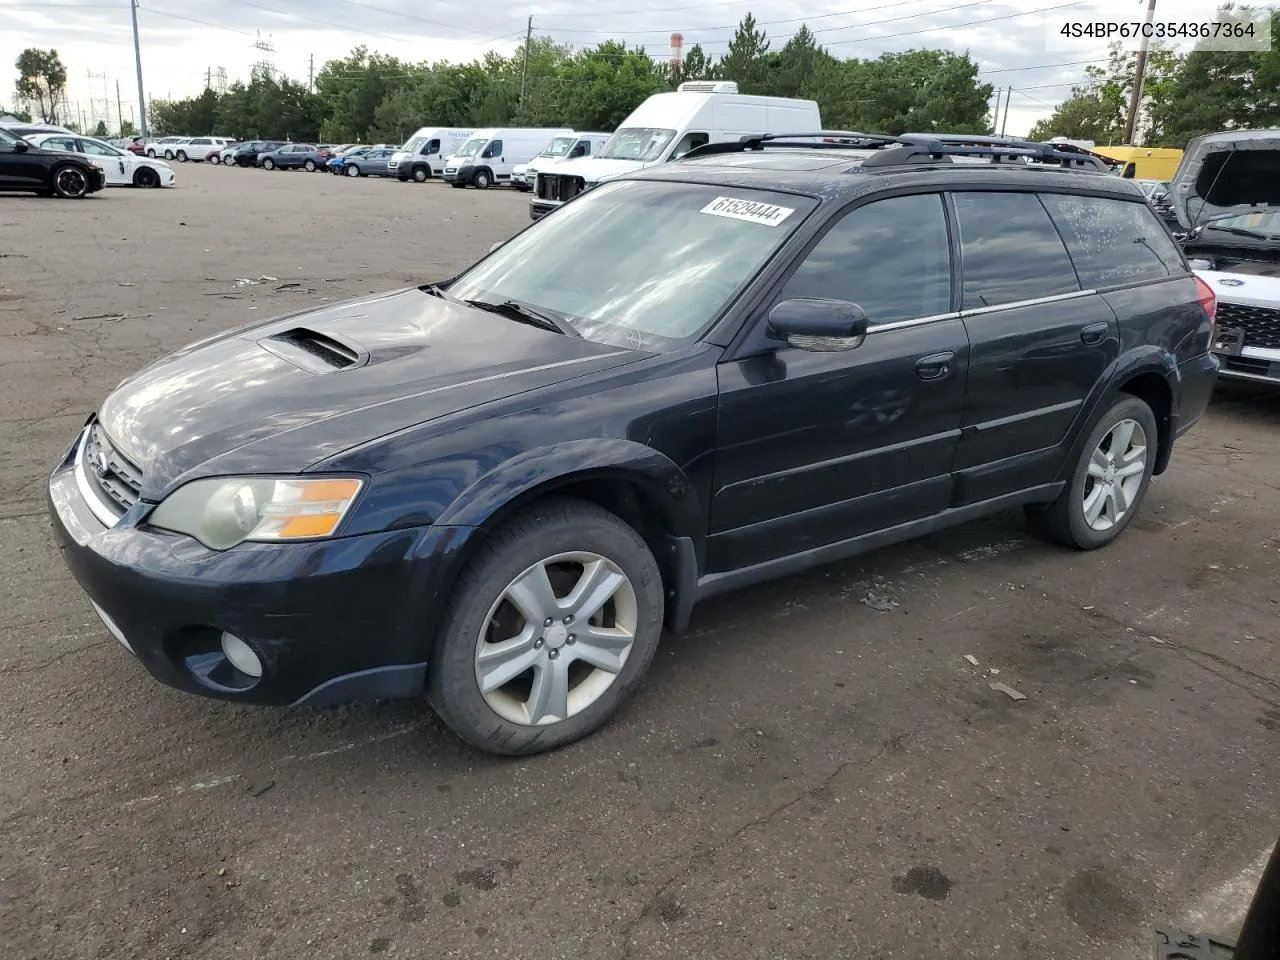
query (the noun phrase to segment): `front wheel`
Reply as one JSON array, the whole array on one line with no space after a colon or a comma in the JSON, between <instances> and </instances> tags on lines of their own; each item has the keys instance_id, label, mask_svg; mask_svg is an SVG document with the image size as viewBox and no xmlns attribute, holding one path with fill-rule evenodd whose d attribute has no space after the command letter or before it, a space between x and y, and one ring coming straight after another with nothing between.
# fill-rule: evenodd
<instances>
[{"instance_id":1,"label":"front wheel","mask_svg":"<svg viewBox=\"0 0 1280 960\"><path fill-rule=\"evenodd\" d=\"M412 172L412 179L416 182L421 183L429 179L430 173L428 169L424 167L415 167Z\"/></svg>"},{"instance_id":2,"label":"front wheel","mask_svg":"<svg viewBox=\"0 0 1280 960\"><path fill-rule=\"evenodd\" d=\"M147 167L142 167L137 170L133 177L133 183L135 187L144 188L153 188L158 187L160 183L160 179L157 173L154 169Z\"/></svg>"},{"instance_id":3,"label":"front wheel","mask_svg":"<svg viewBox=\"0 0 1280 960\"><path fill-rule=\"evenodd\" d=\"M188 162L188 156L185 151L178 151L176 158L180 162L184 163Z\"/></svg>"},{"instance_id":4,"label":"front wheel","mask_svg":"<svg viewBox=\"0 0 1280 960\"><path fill-rule=\"evenodd\" d=\"M169 160L174 160L174 156L173 152L169 150L165 150L164 155L164 159Z\"/></svg>"},{"instance_id":5,"label":"front wheel","mask_svg":"<svg viewBox=\"0 0 1280 960\"><path fill-rule=\"evenodd\" d=\"M483 169L476 172L473 178L473 185L478 189L487 189L491 183L491 178L488 171Z\"/></svg>"},{"instance_id":6,"label":"front wheel","mask_svg":"<svg viewBox=\"0 0 1280 960\"><path fill-rule=\"evenodd\" d=\"M54 169L52 176L53 191L56 196L65 199L83 199L89 193L89 180L84 171L78 167L69 164L65 164Z\"/></svg>"},{"instance_id":7,"label":"front wheel","mask_svg":"<svg viewBox=\"0 0 1280 960\"><path fill-rule=\"evenodd\" d=\"M1030 508L1026 512L1032 529L1047 539L1083 550L1105 546L1117 538L1132 520L1146 494L1154 469L1158 446L1158 428L1152 409L1138 397L1121 394L1096 422L1085 441L1068 485L1056 501L1046 507Z\"/></svg>"},{"instance_id":8,"label":"front wheel","mask_svg":"<svg viewBox=\"0 0 1280 960\"><path fill-rule=\"evenodd\" d=\"M361 173L360 169L357 165L351 164L346 165L346 175L350 177L359 177Z\"/></svg>"},{"instance_id":9,"label":"front wheel","mask_svg":"<svg viewBox=\"0 0 1280 960\"><path fill-rule=\"evenodd\" d=\"M590 502L559 498L534 505L492 536L460 576L432 650L428 686L429 700L446 724L464 740L487 753L526 755L547 751L579 739L604 725L643 676L656 652L663 621L663 588L658 564L642 537L618 517Z\"/></svg>"},{"instance_id":10,"label":"front wheel","mask_svg":"<svg viewBox=\"0 0 1280 960\"><path fill-rule=\"evenodd\" d=\"M307 159L303 165L306 172L315 172L317 168L317 164L311 159Z\"/></svg>"}]
</instances>

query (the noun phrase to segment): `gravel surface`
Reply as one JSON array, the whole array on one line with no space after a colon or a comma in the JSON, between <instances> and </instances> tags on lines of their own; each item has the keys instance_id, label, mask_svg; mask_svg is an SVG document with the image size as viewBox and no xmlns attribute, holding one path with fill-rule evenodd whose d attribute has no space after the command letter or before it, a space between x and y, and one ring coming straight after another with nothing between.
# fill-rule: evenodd
<instances>
[{"instance_id":1,"label":"gravel surface","mask_svg":"<svg viewBox=\"0 0 1280 960\"><path fill-rule=\"evenodd\" d=\"M462 748L418 701L299 711L240 707L181 694L154 682L102 628L54 549L44 505L45 476L87 415L121 378L168 351L237 323L447 275L527 223L527 195L187 164L173 190L115 190L79 203L0 197L0 728L0 954L6 958L531 957L780 960L784 958L1149 958L1152 923L1172 921L1231 934L1280 827L1280 692L1276 663L1280 606L1280 397L1232 391L1218 397L1119 542L1100 553L1072 553L1031 540L1013 513L699 606L689 635L664 643L645 686L601 733L552 755L512 762Z\"/></svg>"}]
</instances>

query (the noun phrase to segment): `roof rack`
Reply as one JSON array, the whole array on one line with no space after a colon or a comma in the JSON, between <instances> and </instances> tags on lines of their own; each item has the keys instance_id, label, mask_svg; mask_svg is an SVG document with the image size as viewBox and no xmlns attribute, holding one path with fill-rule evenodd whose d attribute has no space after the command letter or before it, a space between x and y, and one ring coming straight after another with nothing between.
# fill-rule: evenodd
<instances>
[{"instance_id":1,"label":"roof rack","mask_svg":"<svg viewBox=\"0 0 1280 960\"><path fill-rule=\"evenodd\" d=\"M743 136L737 141L708 143L691 150L680 159L763 150L766 146L817 149L870 149L878 151L863 161L865 168L951 163L954 156L988 158L993 164L1007 161L1051 163L1067 169L1109 170L1104 161L1088 151L1069 144L1042 143L1023 139L981 135L912 133L895 136L848 131L830 130L807 133L759 134Z\"/></svg>"},{"instance_id":2,"label":"roof rack","mask_svg":"<svg viewBox=\"0 0 1280 960\"><path fill-rule=\"evenodd\" d=\"M901 146L876 154L863 162L865 168L926 164L930 162L950 162L953 156L984 157L995 163L1009 161L1033 161L1056 164L1064 168L1107 171L1106 165L1097 157L1073 146L983 135L905 134L895 139Z\"/></svg>"}]
</instances>

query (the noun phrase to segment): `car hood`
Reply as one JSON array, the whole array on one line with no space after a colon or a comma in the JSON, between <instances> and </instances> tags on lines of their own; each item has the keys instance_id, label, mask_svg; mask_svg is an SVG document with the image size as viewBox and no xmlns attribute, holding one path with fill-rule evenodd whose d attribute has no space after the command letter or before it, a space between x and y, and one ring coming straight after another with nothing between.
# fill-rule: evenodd
<instances>
[{"instance_id":1,"label":"car hood","mask_svg":"<svg viewBox=\"0 0 1280 960\"><path fill-rule=\"evenodd\" d=\"M294 473L357 445L453 413L643 358L642 354L555 333L436 297L413 288L257 323L200 341L160 360L122 382L105 401L97 417L115 445L144 472L142 499L157 501L180 484L201 476L243 473Z\"/></svg>"},{"instance_id":2,"label":"car hood","mask_svg":"<svg viewBox=\"0 0 1280 960\"><path fill-rule=\"evenodd\" d=\"M1169 202L1180 225L1186 230L1213 217L1238 213L1242 215L1280 205L1280 130L1255 130L1205 136L1191 141L1169 186ZM1254 246L1257 242L1217 233L1213 242ZM1211 226L1206 228L1206 235L1215 234Z\"/></svg>"},{"instance_id":3,"label":"car hood","mask_svg":"<svg viewBox=\"0 0 1280 960\"><path fill-rule=\"evenodd\" d=\"M649 164L636 160L620 160L583 157L554 164L554 168L539 172L550 172L560 175L580 176L588 183L598 183L607 178L640 170Z\"/></svg>"}]
</instances>

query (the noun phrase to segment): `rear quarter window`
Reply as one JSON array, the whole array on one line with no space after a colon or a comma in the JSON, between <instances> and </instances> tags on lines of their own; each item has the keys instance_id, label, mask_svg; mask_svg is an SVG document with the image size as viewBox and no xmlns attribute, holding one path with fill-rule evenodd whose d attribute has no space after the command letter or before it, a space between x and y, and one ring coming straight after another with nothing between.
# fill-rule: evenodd
<instances>
[{"instance_id":1,"label":"rear quarter window","mask_svg":"<svg viewBox=\"0 0 1280 960\"><path fill-rule=\"evenodd\" d=\"M1063 237L1082 284L1088 288L1103 288L1123 284L1162 279L1187 272L1175 243L1146 203L1098 197L1044 194L1041 198Z\"/></svg>"}]
</instances>

